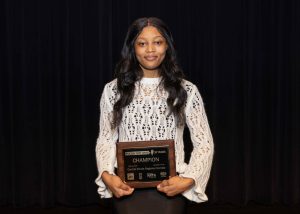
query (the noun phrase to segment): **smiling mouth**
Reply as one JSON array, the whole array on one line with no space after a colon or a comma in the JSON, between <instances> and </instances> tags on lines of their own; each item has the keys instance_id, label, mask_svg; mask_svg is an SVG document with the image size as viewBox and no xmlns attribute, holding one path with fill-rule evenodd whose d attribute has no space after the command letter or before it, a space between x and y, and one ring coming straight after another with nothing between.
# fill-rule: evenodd
<instances>
[{"instance_id":1,"label":"smiling mouth","mask_svg":"<svg viewBox=\"0 0 300 214\"><path fill-rule=\"evenodd\" d=\"M146 57L144 58L148 61L153 61L157 59L157 56L150 56L152 57L148 56L150 57Z\"/></svg>"}]
</instances>

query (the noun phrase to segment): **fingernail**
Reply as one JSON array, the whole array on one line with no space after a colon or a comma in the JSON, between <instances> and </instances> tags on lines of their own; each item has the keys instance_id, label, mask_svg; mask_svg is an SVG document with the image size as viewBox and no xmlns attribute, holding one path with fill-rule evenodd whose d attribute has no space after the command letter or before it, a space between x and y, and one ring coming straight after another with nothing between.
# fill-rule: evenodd
<instances>
[{"instance_id":1,"label":"fingernail","mask_svg":"<svg viewBox=\"0 0 300 214\"><path fill-rule=\"evenodd\" d=\"M160 188L162 186L158 185L157 188Z\"/></svg>"}]
</instances>

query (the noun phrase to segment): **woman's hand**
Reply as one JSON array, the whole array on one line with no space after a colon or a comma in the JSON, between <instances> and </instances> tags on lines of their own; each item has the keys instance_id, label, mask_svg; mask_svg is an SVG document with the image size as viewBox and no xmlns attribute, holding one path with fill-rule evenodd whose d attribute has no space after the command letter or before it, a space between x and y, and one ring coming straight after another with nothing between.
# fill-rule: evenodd
<instances>
[{"instance_id":1,"label":"woman's hand","mask_svg":"<svg viewBox=\"0 0 300 214\"><path fill-rule=\"evenodd\" d=\"M118 198L119 198L126 195L130 195L133 193L134 189L129 186L122 181L119 176L110 174L106 171L104 171L101 176L103 180L103 181L106 185L112 192L115 197Z\"/></svg>"},{"instance_id":2,"label":"woman's hand","mask_svg":"<svg viewBox=\"0 0 300 214\"><path fill-rule=\"evenodd\" d=\"M183 192L187 190L193 186L194 185L194 181L192 178L188 178L176 176L175 176L173 177L172 177L167 180L163 180L157 187L158 191L163 192L168 196L174 196Z\"/></svg>"}]
</instances>

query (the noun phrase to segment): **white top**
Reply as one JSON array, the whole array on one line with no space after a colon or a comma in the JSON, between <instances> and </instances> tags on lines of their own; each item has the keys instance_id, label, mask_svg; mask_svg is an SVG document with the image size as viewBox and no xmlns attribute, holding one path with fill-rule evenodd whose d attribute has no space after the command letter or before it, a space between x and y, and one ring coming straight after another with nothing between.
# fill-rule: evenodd
<instances>
[{"instance_id":1,"label":"white top","mask_svg":"<svg viewBox=\"0 0 300 214\"><path fill-rule=\"evenodd\" d=\"M116 143L119 138L119 142L132 141L161 140L170 139L174 139L175 145L176 170L179 174L179 176L193 178L196 184L190 189L181 194L188 199L200 203L208 200L205 190L209 178L212 162L214 150L213 140L201 96L196 86L187 80L183 80L182 84L187 93L188 97L185 106L186 123L190 132L193 145L193 149L190 160L188 164L184 162L184 153L183 128L177 128L175 122L174 114L168 115L168 109L167 102L168 93L159 84L161 77L156 78L142 78L141 81L135 83L136 87L135 94L133 100L123 111L122 121L118 130L112 130L110 123L112 116L113 106L119 97L117 93L117 78L106 84L101 97L100 106L100 131L96 146L96 156L99 175L94 182L99 186L98 192L102 198L108 198L112 197L111 191L106 187L101 178L102 171L107 171L111 174L114 174L114 168L117 167L116 154Z\"/></svg>"}]
</instances>

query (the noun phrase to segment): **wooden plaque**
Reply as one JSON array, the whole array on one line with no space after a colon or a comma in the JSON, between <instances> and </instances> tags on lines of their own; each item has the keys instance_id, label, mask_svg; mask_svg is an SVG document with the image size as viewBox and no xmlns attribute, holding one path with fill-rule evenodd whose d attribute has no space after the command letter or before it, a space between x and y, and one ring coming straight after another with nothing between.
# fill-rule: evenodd
<instances>
[{"instance_id":1,"label":"wooden plaque","mask_svg":"<svg viewBox=\"0 0 300 214\"><path fill-rule=\"evenodd\" d=\"M175 176L176 174L174 140L157 140L153 141L145 141L123 142L117 142L117 161L118 165L117 172L118 176L130 186L134 188L139 188L156 187L161 181L169 178L169 176Z\"/></svg>"}]
</instances>

